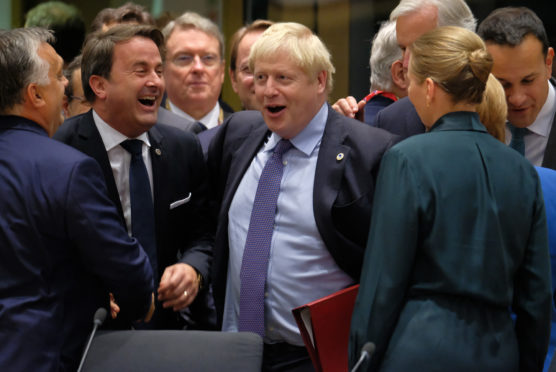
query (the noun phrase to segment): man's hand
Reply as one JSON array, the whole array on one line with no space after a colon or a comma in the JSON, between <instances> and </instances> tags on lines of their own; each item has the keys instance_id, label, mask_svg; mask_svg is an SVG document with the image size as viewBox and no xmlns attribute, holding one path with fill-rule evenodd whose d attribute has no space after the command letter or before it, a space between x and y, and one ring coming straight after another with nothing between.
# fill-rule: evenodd
<instances>
[{"instance_id":1,"label":"man's hand","mask_svg":"<svg viewBox=\"0 0 556 372\"><path fill-rule=\"evenodd\" d=\"M173 311L178 311L190 305L193 301L198 293L199 287L196 270L192 266L182 263L178 263L166 268L162 276L158 290L158 300L162 302L163 308L167 308L172 307Z\"/></svg>"},{"instance_id":2,"label":"man's hand","mask_svg":"<svg viewBox=\"0 0 556 372\"><path fill-rule=\"evenodd\" d=\"M362 100L358 103L353 96L347 96L349 97L339 99L337 102L332 105L332 108L339 113L345 116L356 119L362 121L364 120L364 107L367 101Z\"/></svg>"},{"instance_id":3,"label":"man's hand","mask_svg":"<svg viewBox=\"0 0 556 372\"><path fill-rule=\"evenodd\" d=\"M120 311L120 309L116 302L114 297L112 293L109 293L110 303L110 311L111 317L112 319L116 319L117 316Z\"/></svg>"},{"instance_id":4,"label":"man's hand","mask_svg":"<svg viewBox=\"0 0 556 372\"><path fill-rule=\"evenodd\" d=\"M144 319L144 322L147 323L151 320L155 310L155 302L154 291L151 296L151 302L148 313L147 314Z\"/></svg>"}]
</instances>

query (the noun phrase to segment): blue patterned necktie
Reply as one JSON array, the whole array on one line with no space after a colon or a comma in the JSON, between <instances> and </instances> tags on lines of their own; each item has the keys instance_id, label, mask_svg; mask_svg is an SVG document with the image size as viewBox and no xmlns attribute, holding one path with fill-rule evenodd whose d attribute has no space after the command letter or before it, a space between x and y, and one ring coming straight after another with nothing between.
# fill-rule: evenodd
<instances>
[{"instance_id":1,"label":"blue patterned necktie","mask_svg":"<svg viewBox=\"0 0 556 372\"><path fill-rule=\"evenodd\" d=\"M508 127L512 135L511 141L509 146L520 153L521 155L525 155L525 149L524 136L530 131L526 128L514 127L511 123L508 126Z\"/></svg>"},{"instance_id":2,"label":"blue patterned necktie","mask_svg":"<svg viewBox=\"0 0 556 372\"><path fill-rule=\"evenodd\" d=\"M283 171L282 155L292 147L291 141L282 139L276 146L273 153L265 165L260 176L251 214L249 227L244 250L240 275L241 286L240 297L239 331L248 331L256 333L264 338L264 297L270 249L274 226L277 202Z\"/></svg>"},{"instance_id":3,"label":"blue patterned necktie","mask_svg":"<svg viewBox=\"0 0 556 372\"><path fill-rule=\"evenodd\" d=\"M131 154L131 158L129 174L130 199L131 203L131 220L132 236L138 240L148 256L153 270L153 274L156 283L158 277L157 274L158 269L156 247L156 241L154 215L154 209L149 179L147 171L142 155L142 141L134 139L121 142L121 146Z\"/></svg>"}]
</instances>

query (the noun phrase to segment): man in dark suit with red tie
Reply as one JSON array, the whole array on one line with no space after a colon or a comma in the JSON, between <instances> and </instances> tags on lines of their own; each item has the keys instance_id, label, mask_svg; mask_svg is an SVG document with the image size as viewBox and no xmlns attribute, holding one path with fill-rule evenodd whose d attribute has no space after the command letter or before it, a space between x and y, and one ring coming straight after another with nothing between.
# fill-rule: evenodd
<instances>
[{"instance_id":1,"label":"man in dark suit with red tie","mask_svg":"<svg viewBox=\"0 0 556 372\"><path fill-rule=\"evenodd\" d=\"M213 283L218 320L224 331L250 331L260 334L264 340L263 371L310 371L312 367L291 311L296 307L339 290L359 280L363 251L367 238L375 180L382 155L396 140L391 134L337 114L327 103L334 70L329 52L321 41L306 27L296 23L279 23L268 28L252 47L249 64L255 80L255 94L263 112L247 111L234 114L224 123L209 147L208 161L218 219L213 272Z\"/></svg>"},{"instance_id":2,"label":"man in dark suit with red tie","mask_svg":"<svg viewBox=\"0 0 556 372\"><path fill-rule=\"evenodd\" d=\"M129 233L137 237L150 255L156 278L158 306L153 319L154 329L211 328L214 321L211 317L209 298L207 294L210 264L212 256L213 233L205 212L207 185L206 170L201 147L194 134L158 123L157 114L164 90L160 49L163 44L163 35L152 26L125 25L114 26L105 33L96 33L89 37L83 49L82 78L85 96L92 106L92 110L67 120L56 133L55 138L70 145L95 158L101 166L108 188L108 195L118 207L122 223L126 224ZM138 145L135 151L130 144Z\"/></svg>"}]
</instances>

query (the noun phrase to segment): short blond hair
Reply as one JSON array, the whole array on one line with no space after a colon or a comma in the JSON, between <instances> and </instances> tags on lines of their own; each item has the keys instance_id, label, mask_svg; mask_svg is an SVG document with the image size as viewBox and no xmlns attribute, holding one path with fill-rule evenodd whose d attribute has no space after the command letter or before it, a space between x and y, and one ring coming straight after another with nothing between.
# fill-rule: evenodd
<instances>
[{"instance_id":1,"label":"short blond hair","mask_svg":"<svg viewBox=\"0 0 556 372\"><path fill-rule=\"evenodd\" d=\"M331 54L323 43L310 29L303 25L292 22L283 22L281 23L276 23L269 27L253 45L249 57L249 67L253 72L256 61L260 59L268 59L273 57L282 52L288 54L291 61L295 63L311 77L316 77L320 71L327 71L326 90L327 94L331 92L333 85L333 76L335 69L331 61Z\"/></svg>"},{"instance_id":2,"label":"short blond hair","mask_svg":"<svg viewBox=\"0 0 556 372\"><path fill-rule=\"evenodd\" d=\"M490 134L502 142L505 142L505 126L507 118L507 104L504 89L499 81L491 73L488 79L483 97L483 99L476 109L480 117L480 120L484 125Z\"/></svg>"},{"instance_id":3,"label":"short blond hair","mask_svg":"<svg viewBox=\"0 0 556 372\"><path fill-rule=\"evenodd\" d=\"M450 94L454 103L465 102L479 104L482 100L483 94L493 63L492 57L487 51L484 43L480 37L473 32L463 28L451 26L437 28L424 34L410 46L411 53L410 68L419 83L423 82L426 78L430 78L445 91Z\"/></svg>"}]
</instances>

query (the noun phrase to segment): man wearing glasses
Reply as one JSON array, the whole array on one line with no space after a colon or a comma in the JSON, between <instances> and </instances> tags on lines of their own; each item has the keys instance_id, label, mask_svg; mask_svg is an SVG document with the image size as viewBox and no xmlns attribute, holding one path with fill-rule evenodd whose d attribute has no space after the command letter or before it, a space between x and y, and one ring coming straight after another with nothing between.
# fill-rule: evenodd
<instances>
[{"instance_id":1,"label":"man wearing glasses","mask_svg":"<svg viewBox=\"0 0 556 372\"><path fill-rule=\"evenodd\" d=\"M223 37L217 25L208 19L193 12L187 12L168 24L162 31L166 41L166 60L164 72L164 77L166 81L166 92L167 96L164 107L175 113L198 123L198 132L218 127L230 112L223 109L218 101L225 75L224 46Z\"/></svg>"}]
</instances>

